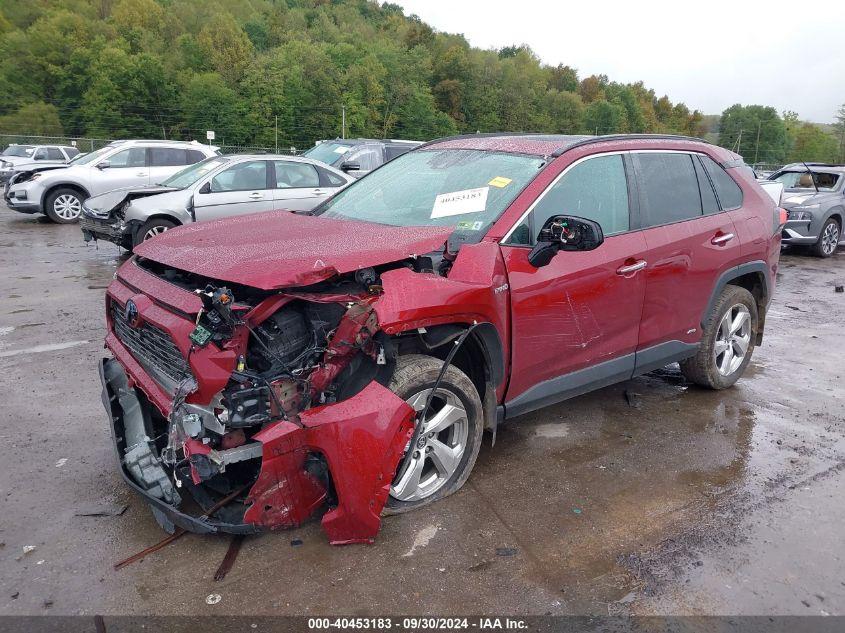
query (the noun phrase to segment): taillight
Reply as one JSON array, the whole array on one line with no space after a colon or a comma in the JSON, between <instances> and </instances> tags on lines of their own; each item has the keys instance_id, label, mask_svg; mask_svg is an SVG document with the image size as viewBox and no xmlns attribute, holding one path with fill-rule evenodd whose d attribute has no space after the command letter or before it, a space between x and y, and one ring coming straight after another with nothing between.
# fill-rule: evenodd
<instances>
[{"instance_id":1,"label":"taillight","mask_svg":"<svg viewBox=\"0 0 845 633\"><path fill-rule=\"evenodd\" d=\"M786 223L788 219L788 213L784 208L776 207L774 211L774 231L777 232L781 230Z\"/></svg>"}]
</instances>

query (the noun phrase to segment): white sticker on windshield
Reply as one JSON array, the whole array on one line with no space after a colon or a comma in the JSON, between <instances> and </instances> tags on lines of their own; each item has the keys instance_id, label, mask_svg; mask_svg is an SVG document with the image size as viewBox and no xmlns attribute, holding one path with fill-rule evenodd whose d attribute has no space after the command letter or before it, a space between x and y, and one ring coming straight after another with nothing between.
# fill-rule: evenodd
<instances>
[{"instance_id":1,"label":"white sticker on windshield","mask_svg":"<svg viewBox=\"0 0 845 633\"><path fill-rule=\"evenodd\" d=\"M435 199L430 218L437 218L472 213L480 212L485 210L489 189L489 187L478 188L440 194Z\"/></svg>"},{"instance_id":2,"label":"white sticker on windshield","mask_svg":"<svg viewBox=\"0 0 845 633\"><path fill-rule=\"evenodd\" d=\"M340 154L344 154L350 151L351 147L347 146L339 146L333 151L336 153Z\"/></svg>"}]
</instances>

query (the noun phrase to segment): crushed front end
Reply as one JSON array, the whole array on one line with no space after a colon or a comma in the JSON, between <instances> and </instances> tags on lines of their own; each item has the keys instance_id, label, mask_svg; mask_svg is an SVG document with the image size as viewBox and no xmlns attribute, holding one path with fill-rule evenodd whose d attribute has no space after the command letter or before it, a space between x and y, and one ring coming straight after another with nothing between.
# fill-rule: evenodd
<instances>
[{"instance_id":1,"label":"crushed front end","mask_svg":"<svg viewBox=\"0 0 845 633\"><path fill-rule=\"evenodd\" d=\"M150 504L159 523L168 531L177 527L196 532L250 533L263 530L295 527L323 509L322 524L333 544L373 541L394 473L413 431L414 410L387 388L396 356L389 337L380 331L374 307L380 292L374 272L365 272L298 289L273 291L223 284L135 257L122 266L106 293L108 329L106 344L114 358L102 360L103 401L110 418L114 442L124 479Z\"/></svg>"}]
</instances>

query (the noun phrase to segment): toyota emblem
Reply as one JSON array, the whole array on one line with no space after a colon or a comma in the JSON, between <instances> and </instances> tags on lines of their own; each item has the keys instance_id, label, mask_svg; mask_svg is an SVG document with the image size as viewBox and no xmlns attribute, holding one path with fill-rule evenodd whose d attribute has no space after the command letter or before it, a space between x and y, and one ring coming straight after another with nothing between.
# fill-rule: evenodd
<instances>
[{"instance_id":1,"label":"toyota emblem","mask_svg":"<svg viewBox=\"0 0 845 633\"><path fill-rule=\"evenodd\" d=\"M124 313L125 321L131 326L136 328L139 316L138 309L134 301L130 300L126 303Z\"/></svg>"}]
</instances>

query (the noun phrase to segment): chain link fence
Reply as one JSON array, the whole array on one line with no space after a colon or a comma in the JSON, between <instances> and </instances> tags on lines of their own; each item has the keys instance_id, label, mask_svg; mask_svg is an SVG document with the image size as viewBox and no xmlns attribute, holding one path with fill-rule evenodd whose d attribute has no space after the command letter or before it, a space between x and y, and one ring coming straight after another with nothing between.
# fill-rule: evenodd
<instances>
[{"instance_id":1,"label":"chain link fence","mask_svg":"<svg viewBox=\"0 0 845 633\"><path fill-rule=\"evenodd\" d=\"M0 131L0 149L12 144L25 145L55 145L76 147L80 152L87 153L97 150L118 139L109 139L78 137L9 134ZM299 150L294 147L279 147L277 152L276 147L245 146L235 145L219 145L221 154L271 154L275 153L296 155ZM215 145L215 141L209 141L210 145Z\"/></svg>"}]
</instances>

